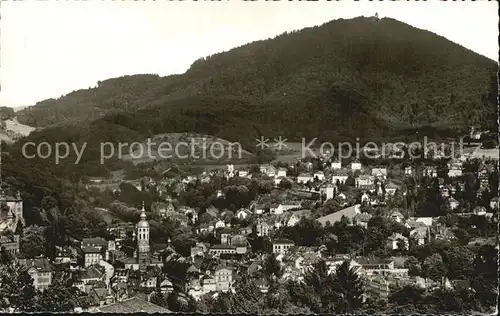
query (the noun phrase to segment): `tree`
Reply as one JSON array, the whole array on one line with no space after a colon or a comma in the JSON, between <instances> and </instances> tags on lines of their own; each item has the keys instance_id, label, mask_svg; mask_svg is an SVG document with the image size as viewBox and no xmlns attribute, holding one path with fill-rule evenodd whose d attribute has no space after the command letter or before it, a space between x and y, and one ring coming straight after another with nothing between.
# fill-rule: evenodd
<instances>
[{"instance_id":1,"label":"tree","mask_svg":"<svg viewBox=\"0 0 500 316\"><path fill-rule=\"evenodd\" d=\"M336 294L337 287L333 280L333 275L328 273L328 268L324 260L320 260L313 265L313 269L304 275L304 280L307 286L309 286L315 295L315 299L310 303L309 307L316 313L334 312L338 296ZM320 303L318 307L313 302L316 300Z\"/></svg>"},{"instance_id":2,"label":"tree","mask_svg":"<svg viewBox=\"0 0 500 316\"><path fill-rule=\"evenodd\" d=\"M11 263L12 259L13 259L11 254L6 250L4 246L1 246L0 251L0 265L6 265L10 263Z\"/></svg>"},{"instance_id":3,"label":"tree","mask_svg":"<svg viewBox=\"0 0 500 316\"><path fill-rule=\"evenodd\" d=\"M333 281L335 285L337 295L340 295L337 305L336 311L341 313L350 312L354 311L360 308L362 303L363 287L362 281L358 275L349 266L349 261L344 261L337 269L333 278Z\"/></svg>"},{"instance_id":4,"label":"tree","mask_svg":"<svg viewBox=\"0 0 500 316\"><path fill-rule=\"evenodd\" d=\"M442 256L438 253L435 253L425 259L423 264L422 271L423 275L427 278L427 277L435 281L441 281L442 277L446 276L447 273L446 268L443 262Z\"/></svg>"},{"instance_id":5,"label":"tree","mask_svg":"<svg viewBox=\"0 0 500 316\"><path fill-rule=\"evenodd\" d=\"M474 254L466 247L454 247L449 250L443 253L443 260L445 264L449 279L457 279L464 280L469 279L472 275L473 264Z\"/></svg>"},{"instance_id":6,"label":"tree","mask_svg":"<svg viewBox=\"0 0 500 316\"><path fill-rule=\"evenodd\" d=\"M422 303L424 296L424 290L413 286L404 286L403 288L399 289L391 294L390 294L389 298L389 302L399 306L410 305L414 307Z\"/></svg>"},{"instance_id":7,"label":"tree","mask_svg":"<svg viewBox=\"0 0 500 316\"><path fill-rule=\"evenodd\" d=\"M422 272L421 270L421 266L419 260L415 257L410 255L404 263L404 267L409 269L408 273L409 273L410 276L421 276Z\"/></svg>"},{"instance_id":8,"label":"tree","mask_svg":"<svg viewBox=\"0 0 500 316\"><path fill-rule=\"evenodd\" d=\"M282 275L282 268L280 262L276 259L276 255L273 253L269 255L268 255L265 262L264 268L267 273L268 276L273 276L279 279Z\"/></svg>"},{"instance_id":9,"label":"tree","mask_svg":"<svg viewBox=\"0 0 500 316\"><path fill-rule=\"evenodd\" d=\"M49 287L38 295L38 299L39 311L48 312L72 312L77 305L76 295L75 297L76 288L69 287L62 279L56 279Z\"/></svg>"},{"instance_id":10,"label":"tree","mask_svg":"<svg viewBox=\"0 0 500 316\"><path fill-rule=\"evenodd\" d=\"M29 274L20 266L16 262L6 265L0 265L0 310L11 309L15 312L35 312L39 311L39 308L36 297L37 293L33 285L33 280Z\"/></svg>"},{"instance_id":11,"label":"tree","mask_svg":"<svg viewBox=\"0 0 500 316\"><path fill-rule=\"evenodd\" d=\"M498 253L494 246L487 245L480 248L476 254L473 265L473 273L472 286L476 292L476 297L481 303L483 307L490 309L494 306L496 306L496 301L498 294L498 264L497 259Z\"/></svg>"},{"instance_id":12,"label":"tree","mask_svg":"<svg viewBox=\"0 0 500 316\"><path fill-rule=\"evenodd\" d=\"M45 227L34 225L24 228L22 237L20 239L20 247L24 255L28 258L32 258L46 253L47 247L47 241L45 233Z\"/></svg>"}]
</instances>

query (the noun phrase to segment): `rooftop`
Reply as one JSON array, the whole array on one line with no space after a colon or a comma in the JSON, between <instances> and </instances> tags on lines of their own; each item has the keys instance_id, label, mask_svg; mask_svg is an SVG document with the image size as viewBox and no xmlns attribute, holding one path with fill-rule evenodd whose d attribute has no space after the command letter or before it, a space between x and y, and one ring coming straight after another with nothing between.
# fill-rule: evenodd
<instances>
[{"instance_id":1,"label":"rooftop","mask_svg":"<svg viewBox=\"0 0 500 316\"><path fill-rule=\"evenodd\" d=\"M359 206L356 205L349 207L334 213L321 217L317 219L322 225L326 225L328 221L332 224L341 220L342 216L345 216L351 220L359 213L358 207Z\"/></svg>"},{"instance_id":2,"label":"rooftop","mask_svg":"<svg viewBox=\"0 0 500 316\"><path fill-rule=\"evenodd\" d=\"M162 307L146 301L136 297L129 299L109 305L97 308L97 312L108 313L172 313L171 311Z\"/></svg>"}]
</instances>

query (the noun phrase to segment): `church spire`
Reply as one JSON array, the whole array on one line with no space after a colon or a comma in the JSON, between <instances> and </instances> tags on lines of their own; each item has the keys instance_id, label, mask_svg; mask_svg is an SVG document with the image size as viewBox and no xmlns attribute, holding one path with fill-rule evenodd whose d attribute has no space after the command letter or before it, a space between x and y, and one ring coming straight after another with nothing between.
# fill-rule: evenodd
<instances>
[{"instance_id":1,"label":"church spire","mask_svg":"<svg viewBox=\"0 0 500 316\"><path fill-rule=\"evenodd\" d=\"M147 218L144 204L144 200L142 203L141 215L140 216L141 220L146 220L146 216Z\"/></svg>"}]
</instances>

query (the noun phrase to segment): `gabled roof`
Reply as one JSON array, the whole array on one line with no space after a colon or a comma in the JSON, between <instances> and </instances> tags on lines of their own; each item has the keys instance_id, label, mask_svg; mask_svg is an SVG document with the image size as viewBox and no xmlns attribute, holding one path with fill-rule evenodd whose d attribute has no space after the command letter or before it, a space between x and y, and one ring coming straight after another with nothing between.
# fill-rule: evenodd
<instances>
[{"instance_id":1,"label":"gabled roof","mask_svg":"<svg viewBox=\"0 0 500 316\"><path fill-rule=\"evenodd\" d=\"M317 219L322 225L327 225L325 224L329 221L332 225L336 222L340 221L342 217L342 216L346 216L348 218L352 221L352 220L359 212L357 205L356 205L349 207L334 213L321 217Z\"/></svg>"},{"instance_id":2,"label":"gabled roof","mask_svg":"<svg viewBox=\"0 0 500 316\"><path fill-rule=\"evenodd\" d=\"M294 242L288 239L276 239L271 243L276 244L294 244Z\"/></svg>"},{"instance_id":3,"label":"gabled roof","mask_svg":"<svg viewBox=\"0 0 500 316\"><path fill-rule=\"evenodd\" d=\"M95 247L82 247L82 251L85 253L99 253L102 251L99 248Z\"/></svg>"},{"instance_id":4,"label":"gabled roof","mask_svg":"<svg viewBox=\"0 0 500 316\"><path fill-rule=\"evenodd\" d=\"M104 238L98 237L94 237L92 238L86 238L82 239L82 245L92 245L103 246L107 246L108 244L108 243Z\"/></svg>"},{"instance_id":5,"label":"gabled roof","mask_svg":"<svg viewBox=\"0 0 500 316\"><path fill-rule=\"evenodd\" d=\"M386 184L385 187L386 188L396 189L400 187L399 186L392 182L390 182Z\"/></svg>"},{"instance_id":6,"label":"gabled roof","mask_svg":"<svg viewBox=\"0 0 500 316\"><path fill-rule=\"evenodd\" d=\"M22 267L27 270L33 267L34 268L39 272L52 272L53 268L47 258L36 258L34 259L19 259L19 262Z\"/></svg>"},{"instance_id":7,"label":"gabled roof","mask_svg":"<svg viewBox=\"0 0 500 316\"><path fill-rule=\"evenodd\" d=\"M127 299L117 303L97 308L98 311L104 313L172 313L171 311L162 307L149 302L144 300L137 297Z\"/></svg>"},{"instance_id":8,"label":"gabled roof","mask_svg":"<svg viewBox=\"0 0 500 316\"><path fill-rule=\"evenodd\" d=\"M81 277L81 279L90 279L101 278L105 273L105 272L100 270L99 268L95 266L92 266L90 267L84 271Z\"/></svg>"},{"instance_id":9,"label":"gabled roof","mask_svg":"<svg viewBox=\"0 0 500 316\"><path fill-rule=\"evenodd\" d=\"M408 238L399 233L395 233L387 238L390 240L397 240L402 239L406 239Z\"/></svg>"},{"instance_id":10,"label":"gabled roof","mask_svg":"<svg viewBox=\"0 0 500 316\"><path fill-rule=\"evenodd\" d=\"M302 173L297 176L299 177L308 177L312 178L313 176L310 174L306 173Z\"/></svg>"}]
</instances>

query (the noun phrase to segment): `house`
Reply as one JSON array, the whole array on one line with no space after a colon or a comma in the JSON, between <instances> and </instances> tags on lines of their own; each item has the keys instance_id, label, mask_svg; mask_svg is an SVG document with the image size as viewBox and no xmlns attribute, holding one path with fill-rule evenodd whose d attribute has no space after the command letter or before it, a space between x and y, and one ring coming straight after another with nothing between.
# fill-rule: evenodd
<instances>
[{"instance_id":1,"label":"house","mask_svg":"<svg viewBox=\"0 0 500 316\"><path fill-rule=\"evenodd\" d=\"M209 253L211 255L222 255L220 254L231 255L236 254L236 247L231 245L228 245L221 244L217 245L214 245L210 248Z\"/></svg>"},{"instance_id":2,"label":"house","mask_svg":"<svg viewBox=\"0 0 500 316\"><path fill-rule=\"evenodd\" d=\"M302 218L306 217L306 218L311 216L311 210L309 209L300 209L302 210L297 210L289 212L283 221L286 226L289 227L295 226Z\"/></svg>"},{"instance_id":3,"label":"house","mask_svg":"<svg viewBox=\"0 0 500 316\"><path fill-rule=\"evenodd\" d=\"M373 257L361 257L356 259L356 261L366 273L368 275L373 275L375 271L376 272L389 272L389 271L394 269L395 268L394 264L394 260L390 259L384 259Z\"/></svg>"},{"instance_id":4,"label":"house","mask_svg":"<svg viewBox=\"0 0 500 316\"><path fill-rule=\"evenodd\" d=\"M499 197L493 197L490 201L490 208L494 210L497 209L498 209L499 205Z\"/></svg>"},{"instance_id":5,"label":"house","mask_svg":"<svg viewBox=\"0 0 500 316\"><path fill-rule=\"evenodd\" d=\"M353 171L357 170L361 170L362 168L362 166L358 159L356 159L352 162L351 163L351 170Z\"/></svg>"},{"instance_id":6,"label":"house","mask_svg":"<svg viewBox=\"0 0 500 316\"><path fill-rule=\"evenodd\" d=\"M275 177L274 179L274 183L276 186L280 184L283 180L284 180L288 179L285 177L279 176L281 177Z\"/></svg>"},{"instance_id":7,"label":"house","mask_svg":"<svg viewBox=\"0 0 500 316\"><path fill-rule=\"evenodd\" d=\"M259 168L261 173L265 174L270 177L274 177L276 174L276 168L274 166L267 164L265 165L261 165Z\"/></svg>"},{"instance_id":8,"label":"house","mask_svg":"<svg viewBox=\"0 0 500 316\"><path fill-rule=\"evenodd\" d=\"M363 189L368 188L374 185L375 179L375 177L371 175L361 175L355 179L355 187Z\"/></svg>"},{"instance_id":9,"label":"house","mask_svg":"<svg viewBox=\"0 0 500 316\"><path fill-rule=\"evenodd\" d=\"M104 268L98 265L93 265L84 270L80 277L80 281L85 285L95 283L102 281L102 283L105 279L105 275L106 275Z\"/></svg>"},{"instance_id":10,"label":"house","mask_svg":"<svg viewBox=\"0 0 500 316\"><path fill-rule=\"evenodd\" d=\"M432 226L433 220L433 218L431 217L419 217L415 218L410 218L408 219L413 220L417 222L420 222L426 225L427 226Z\"/></svg>"},{"instance_id":11,"label":"house","mask_svg":"<svg viewBox=\"0 0 500 316\"><path fill-rule=\"evenodd\" d=\"M326 193L326 200L329 200L334 198L336 190L336 186L334 185L329 184L325 189Z\"/></svg>"},{"instance_id":12,"label":"house","mask_svg":"<svg viewBox=\"0 0 500 316\"><path fill-rule=\"evenodd\" d=\"M266 206L263 204L254 204L253 207L253 211L255 215L260 215L264 213L266 209Z\"/></svg>"},{"instance_id":13,"label":"house","mask_svg":"<svg viewBox=\"0 0 500 316\"><path fill-rule=\"evenodd\" d=\"M290 240L286 239L277 239L272 242L272 250L274 254L284 254L290 250L291 248L295 246L294 242Z\"/></svg>"},{"instance_id":14,"label":"house","mask_svg":"<svg viewBox=\"0 0 500 316\"><path fill-rule=\"evenodd\" d=\"M368 203L370 200L370 196L366 193L368 192L364 192L361 197L361 203L364 204Z\"/></svg>"},{"instance_id":15,"label":"house","mask_svg":"<svg viewBox=\"0 0 500 316\"><path fill-rule=\"evenodd\" d=\"M153 202L151 205L151 210L157 215L161 217L167 217L174 213L175 212L175 208L171 202L167 204L160 202Z\"/></svg>"},{"instance_id":16,"label":"house","mask_svg":"<svg viewBox=\"0 0 500 316\"><path fill-rule=\"evenodd\" d=\"M406 176L410 176L413 175L414 171L413 167L411 166L407 166L406 168L405 166L405 170L404 172Z\"/></svg>"},{"instance_id":17,"label":"house","mask_svg":"<svg viewBox=\"0 0 500 316\"><path fill-rule=\"evenodd\" d=\"M325 177L324 173L322 171L318 171L316 172L315 172L313 177L315 178L313 179L318 179L318 181L324 181Z\"/></svg>"},{"instance_id":18,"label":"house","mask_svg":"<svg viewBox=\"0 0 500 316\"><path fill-rule=\"evenodd\" d=\"M207 275L205 275L201 278L200 283L202 287L203 291L203 293L207 293L214 292L217 290L215 278L210 274L210 271L207 271Z\"/></svg>"},{"instance_id":19,"label":"house","mask_svg":"<svg viewBox=\"0 0 500 316\"><path fill-rule=\"evenodd\" d=\"M353 224L367 228L368 226L368 221L371 219L372 215L368 213L364 212L362 213L356 214L354 218L353 219Z\"/></svg>"},{"instance_id":20,"label":"house","mask_svg":"<svg viewBox=\"0 0 500 316\"><path fill-rule=\"evenodd\" d=\"M115 269L114 272L112 279L112 282L115 283L128 283L129 279L130 270L126 269Z\"/></svg>"},{"instance_id":21,"label":"house","mask_svg":"<svg viewBox=\"0 0 500 316\"><path fill-rule=\"evenodd\" d=\"M287 169L285 168L279 168L277 172L277 175L275 176L279 177L283 177L283 178L287 177Z\"/></svg>"},{"instance_id":22,"label":"house","mask_svg":"<svg viewBox=\"0 0 500 316\"><path fill-rule=\"evenodd\" d=\"M207 247L202 243L195 243L197 244L193 247L191 247L191 257L199 256L203 256L206 251L207 251Z\"/></svg>"},{"instance_id":23,"label":"house","mask_svg":"<svg viewBox=\"0 0 500 316\"><path fill-rule=\"evenodd\" d=\"M167 294L173 292L173 290L174 290L172 281L167 278L165 278L160 284L160 292L163 294Z\"/></svg>"},{"instance_id":24,"label":"house","mask_svg":"<svg viewBox=\"0 0 500 316\"><path fill-rule=\"evenodd\" d=\"M20 243L20 236L18 235L3 235L1 236L0 237L0 249L3 248L7 252L13 256L14 256L19 253Z\"/></svg>"},{"instance_id":25,"label":"house","mask_svg":"<svg viewBox=\"0 0 500 316\"><path fill-rule=\"evenodd\" d=\"M342 217L344 217L348 218L351 222L351 224L353 220L356 215L361 213L360 210L360 205L355 205L344 209L337 212L332 213L317 219L324 227L328 221L332 225L336 222L341 221Z\"/></svg>"},{"instance_id":26,"label":"house","mask_svg":"<svg viewBox=\"0 0 500 316\"><path fill-rule=\"evenodd\" d=\"M198 228L197 231L198 234L204 234L209 232L213 230L214 227L212 226L211 230L210 228L210 224L206 223L201 223Z\"/></svg>"},{"instance_id":27,"label":"house","mask_svg":"<svg viewBox=\"0 0 500 316\"><path fill-rule=\"evenodd\" d=\"M376 275L369 276L366 283L365 290L365 294L373 300L378 300L387 301L390 293L389 284L388 280L383 275L374 274Z\"/></svg>"},{"instance_id":28,"label":"house","mask_svg":"<svg viewBox=\"0 0 500 316\"><path fill-rule=\"evenodd\" d=\"M81 242L81 248L88 247L94 247L99 249L100 250L104 248L108 245L108 243L104 238L98 237L94 237L92 238L84 238Z\"/></svg>"},{"instance_id":29,"label":"house","mask_svg":"<svg viewBox=\"0 0 500 316\"><path fill-rule=\"evenodd\" d=\"M250 210L243 208L241 208L241 209L237 211L236 216L238 219L243 220L252 215L252 212Z\"/></svg>"},{"instance_id":30,"label":"house","mask_svg":"<svg viewBox=\"0 0 500 316\"><path fill-rule=\"evenodd\" d=\"M288 218L286 220L286 224L284 224L288 227L292 227L296 225L300 220L299 216L298 216L295 214L290 214Z\"/></svg>"},{"instance_id":31,"label":"house","mask_svg":"<svg viewBox=\"0 0 500 316\"><path fill-rule=\"evenodd\" d=\"M427 238L427 236L429 228L427 227L418 227L410 231L410 238L411 238L417 241L417 245L419 246L424 245Z\"/></svg>"},{"instance_id":32,"label":"house","mask_svg":"<svg viewBox=\"0 0 500 316\"><path fill-rule=\"evenodd\" d=\"M489 173L493 171L494 170L490 170L489 166L483 163L479 166L477 174L478 178L487 178Z\"/></svg>"},{"instance_id":33,"label":"house","mask_svg":"<svg viewBox=\"0 0 500 316\"><path fill-rule=\"evenodd\" d=\"M342 165L341 167L341 162L337 160L336 160L332 162L331 163L331 169L335 170L337 169L341 169Z\"/></svg>"},{"instance_id":34,"label":"house","mask_svg":"<svg viewBox=\"0 0 500 316\"><path fill-rule=\"evenodd\" d=\"M224 221L222 220L218 220L215 224L214 226L216 230L218 228L222 228L226 227L226 225Z\"/></svg>"},{"instance_id":35,"label":"house","mask_svg":"<svg viewBox=\"0 0 500 316\"><path fill-rule=\"evenodd\" d=\"M451 210L455 210L459 206L459 202L453 197L452 196L449 200L449 203Z\"/></svg>"},{"instance_id":36,"label":"house","mask_svg":"<svg viewBox=\"0 0 500 316\"><path fill-rule=\"evenodd\" d=\"M425 166L425 168L423 170L423 176L428 177L434 178L437 177L437 168L433 166Z\"/></svg>"},{"instance_id":37,"label":"house","mask_svg":"<svg viewBox=\"0 0 500 316\"><path fill-rule=\"evenodd\" d=\"M36 290L44 291L52 284L53 272L53 268L48 259L43 257L31 259L19 259L19 263L23 270L28 272L33 280L33 285Z\"/></svg>"},{"instance_id":38,"label":"house","mask_svg":"<svg viewBox=\"0 0 500 316\"><path fill-rule=\"evenodd\" d=\"M260 278L256 280L256 284L260 292L264 294L267 293L268 293L269 287L269 285L266 279L264 278Z\"/></svg>"},{"instance_id":39,"label":"house","mask_svg":"<svg viewBox=\"0 0 500 316\"><path fill-rule=\"evenodd\" d=\"M223 232L221 232L220 237L221 244L225 245L230 244L230 238L231 234L230 229L229 231Z\"/></svg>"},{"instance_id":40,"label":"house","mask_svg":"<svg viewBox=\"0 0 500 316\"><path fill-rule=\"evenodd\" d=\"M270 226L266 221L261 221L260 218L256 226L256 232L259 237L269 236Z\"/></svg>"},{"instance_id":41,"label":"house","mask_svg":"<svg viewBox=\"0 0 500 316\"><path fill-rule=\"evenodd\" d=\"M297 183L301 183L304 184L308 182L313 182L314 178L311 174L303 173L297 177Z\"/></svg>"},{"instance_id":42,"label":"house","mask_svg":"<svg viewBox=\"0 0 500 316\"><path fill-rule=\"evenodd\" d=\"M82 248L83 255L84 259L84 267L88 267L92 265L97 264L102 260L103 260L102 251L100 248L96 247L89 247L91 246Z\"/></svg>"},{"instance_id":43,"label":"house","mask_svg":"<svg viewBox=\"0 0 500 316\"><path fill-rule=\"evenodd\" d=\"M216 198L224 198L225 196L224 192L221 190L217 190L216 194Z\"/></svg>"},{"instance_id":44,"label":"house","mask_svg":"<svg viewBox=\"0 0 500 316\"><path fill-rule=\"evenodd\" d=\"M398 186L392 182L389 182L389 183L385 185L385 190L386 194L390 195L394 195L399 187L400 186Z\"/></svg>"},{"instance_id":45,"label":"house","mask_svg":"<svg viewBox=\"0 0 500 316\"><path fill-rule=\"evenodd\" d=\"M387 177L387 168L373 168L372 171L372 176L373 176L380 179L386 179Z\"/></svg>"},{"instance_id":46,"label":"house","mask_svg":"<svg viewBox=\"0 0 500 316\"><path fill-rule=\"evenodd\" d=\"M338 170L334 170L332 174L332 183L335 184L339 183L340 184L344 184L348 178L348 173L346 170L340 169L336 169Z\"/></svg>"},{"instance_id":47,"label":"house","mask_svg":"<svg viewBox=\"0 0 500 316\"><path fill-rule=\"evenodd\" d=\"M452 178L457 177L463 176L462 175L462 166L456 163L453 163L449 168L448 173L448 177Z\"/></svg>"},{"instance_id":48,"label":"house","mask_svg":"<svg viewBox=\"0 0 500 316\"><path fill-rule=\"evenodd\" d=\"M247 235L251 234L253 230L252 225L249 225L245 227L240 227L239 229L239 233L243 235Z\"/></svg>"},{"instance_id":49,"label":"house","mask_svg":"<svg viewBox=\"0 0 500 316\"><path fill-rule=\"evenodd\" d=\"M217 267L214 274L215 276L216 286L216 290L219 292L227 292L231 289L233 280L232 272L232 268L228 267L224 260Z\"/></svg>"},{"instance_id":50,"label":"house","mask_svg":"<svg viewBox=\"0 0 500 316\"><path fill-rule=\"evenodd\" d=\"M216 218L218 217L219 211L218 209L213 206L211 206L207 208L206 213L210 215L211 217Z\"/></svg>"},{"instance_id":51,"label":"house","mask_svg":"<svg viewBox=\"0 0 500 316\"><path fill-rule=\"evenodd\" d=\"M418 222L415 220L410 218L405 222L404 226L409 229L414 229L420 227L427 227L425 226L427 225L422 222Z\"/></svg>"},{"instance_id":52,"label":"house","mask_svg":"<svg viewBox=\"0 0 500 316\"><path fill-rule=\"evenodd\" d=\"M283 206L280 204L272 204L270 208L270 214L275 215L279 215L283 214Z\"/></svg>"},{"instance_id":53,"label":"house","mask_svg":"<svg viewBox=\"0 0 500 316\"><path fill-rule=\"evenodd\" d=\"M409 246L409 243L408 238L404 236L399 233L396 233L388 237L388 245L391 250L395 250L400 248L403 244L404 249L407 250Z\"/></svg>"},{"instance_id":54,"label":"house","mask_svg":"<svg viewBox=\"0 0 500 316\"><path fill-rule=\"evenodd\" d=\"M476 206L473 210L473 214L475 215L482 216L486 215L487 211L485 207L481 206Z\"/></svg>"},{"instance_id":55,"label":"house","mask_svg":"<svg viewBox=\"0 0 500 316\"><path fill-rule=\"evenodd\" d=\"M402 213L398 211L393 211L395 212L392 212L390 216L391 220L395 221L399 223L401 223L404 219L404 217Z\"/></svg>"},{"instance_id":56,"label":"house","mask_svg":"<svg viewBox=\"0 0 500 316\"><path fill-rule=\"evenodd\" d=\"M439 188L442 197L446 197L445 198L450 196L450 189L446 186L441 186L440 189Z\"/></svg>"},{"instance_id":57,"label":"house","mask_svg":"<svg viewBox=\"0 0 500 316\"><path fill-rule=\"evenodd\" d=\"M281 204L284 212L290 210L297 209L301 207L301 202L299 201L282 201L282 203Z\"/></svg>"}]
</instances>

